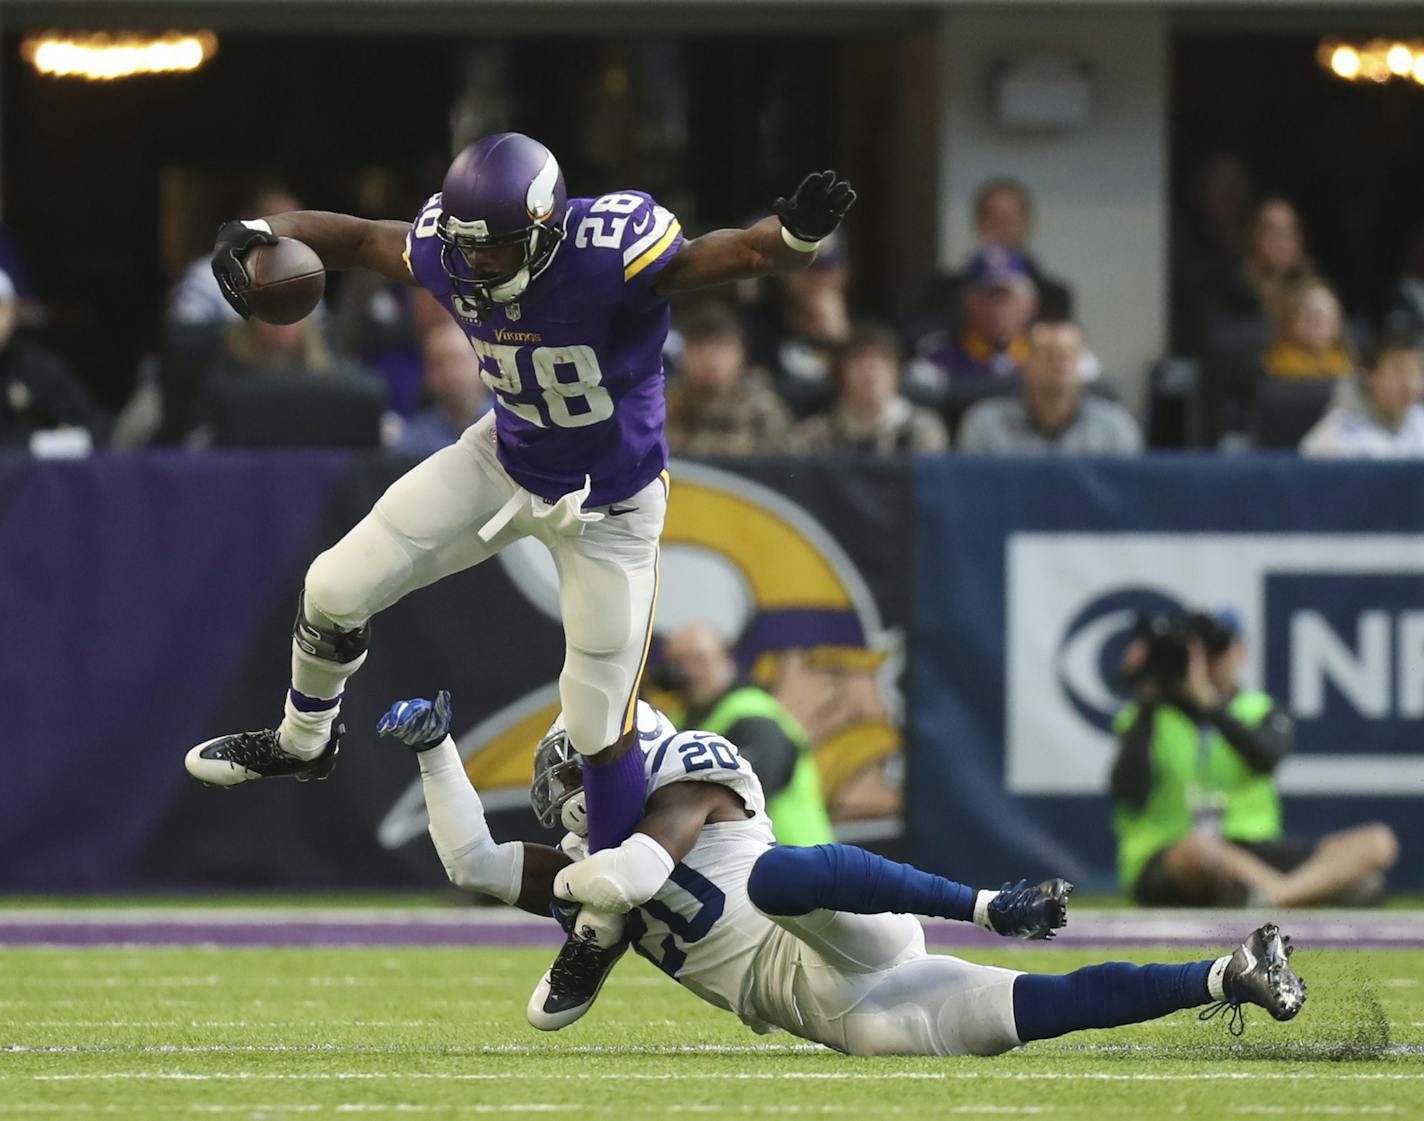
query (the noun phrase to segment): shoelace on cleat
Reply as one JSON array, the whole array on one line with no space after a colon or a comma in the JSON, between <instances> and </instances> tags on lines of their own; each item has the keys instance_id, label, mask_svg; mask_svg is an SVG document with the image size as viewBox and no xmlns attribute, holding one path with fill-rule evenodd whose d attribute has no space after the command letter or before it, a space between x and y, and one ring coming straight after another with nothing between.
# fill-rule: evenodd
<instances>
[{"instance_id":1,"label":"shoelace on cleat","mask_svg":"<svg viewBox=\"0 0 1424 1121\"><path fill-rule=\"evenodd\" d=\"M566 990L580 988L587 982L596 980L600 974L602 965L599 948L594 944L571 938L557 957L550 969L550 987L552 991Z\"/></svg>"},{"instance_id":2,"label":"shoelace on cleat","mask_svg":"<svg viewBox=\"0 0 1424 1121\"><path fill-rule=\"evenodd\" d=\"M246 732L237 734L227 749L228 756L242 762L251 762L259 765L279 763L293 759L286 752L282 751L275 733L264 732Z\"/></svg>"},{"instance_id":3,"label":"shoelace on cleat","mask_svg":"<svg viewBox=\"0 0 1424 1121\"><path fill-rule=\"evenodd\" d=\"M1245 1015L1242 1003L1226 1000L1222 1000L1210 1005L1199 1013L1198 1020L1204 1022L1214 1018L1225 1010L1231 1009L1227 1019L1228 1032L1238 1038L1244 1035L1245 1025Z\"/></svg>"}]
</instances>

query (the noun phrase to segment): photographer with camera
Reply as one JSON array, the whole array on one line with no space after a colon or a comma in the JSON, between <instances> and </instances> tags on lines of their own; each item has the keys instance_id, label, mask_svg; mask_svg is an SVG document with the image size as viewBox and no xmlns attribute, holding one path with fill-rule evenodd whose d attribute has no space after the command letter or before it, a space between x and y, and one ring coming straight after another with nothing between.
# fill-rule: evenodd
<instances>
[{"instance_id":1,"label":"photographer with camera","mask_svg":"<svg viewBox=\"0 0 1424 1121\"><path fill-rule=\"evenodd\" d=\"M1225 610L1219 614L1156 614L1141 617L1122 666L1136 697L1114 722L1120 745L1111 778L1120 883L1137 902L1150 906L1365 904L1379 902L1384 892L1384 873L1397 858L1397 839L1387 826L1375 822L1312 840L1283 836L1281 804L1272 775L1293 747L1292 719L1265 693L1239 689L1237 680L1246 652L1237 615Z\"/></svg>"}]
</instances>

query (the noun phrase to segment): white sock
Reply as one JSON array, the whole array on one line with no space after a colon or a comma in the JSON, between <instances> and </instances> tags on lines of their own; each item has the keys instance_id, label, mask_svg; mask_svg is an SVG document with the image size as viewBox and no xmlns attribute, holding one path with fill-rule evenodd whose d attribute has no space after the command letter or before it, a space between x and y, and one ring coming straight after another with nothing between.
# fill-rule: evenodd
<instances>
[{"instance_id":1,"label":"white sock","mask_svg":"<svg viewBox=\"0 0 1424 1121\"><path fill-rule=\"evenodd\" d=\"M1224 983L1224 975L1233 955L1229 954L1216 959L1209 971L1207 981L1209 994L1213 1000L1225 1000Z\"/></svg>"},{"instance_id":2,"label":"white sock","mask_svg":"<svg viewBox=\"0 0 1424 1121\"><path fill-rule=\"evenodd\" d=\"M278 730L281 747L290 754L305 759L313 758L322 752L330 737L331 729L338 715L345 681L360 668L367 656L364 652L350 663L338 663L319 658L306 652L294 640L292 647L292 688L311 698L338 701L329 708L313 712L304 712L295 705L289 691L285 703L285 716Z\"/></svg>"},{"instance_id":3,"label":"white sock","mask_svg":"<svg viewBox=\"0 0 1424 1121\"><path fill-rule=\"evenodd\" d=\"M603 949L612 948L621 940L626 922L625 916L610 912L602 911L590 906L583 906L576 917L575 930L584 938L591 938Z\"/></svg>"}]
</instances>

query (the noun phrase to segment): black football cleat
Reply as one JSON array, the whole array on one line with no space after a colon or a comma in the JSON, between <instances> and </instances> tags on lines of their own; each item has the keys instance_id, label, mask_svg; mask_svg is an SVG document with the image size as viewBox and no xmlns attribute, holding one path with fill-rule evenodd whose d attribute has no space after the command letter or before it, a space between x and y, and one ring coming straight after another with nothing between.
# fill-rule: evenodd
<instances>
[{"instance_id":1,"label":"black football cleat","mask_svg":"<svg viewBox=\"0 0 1424 1121\"><path fill-rule=\"evenodd\" d=\"M337 724L323 752L310 759L303 759L283 751L276 731L269 729L220 736L193 747L185 756L185 767L192 776L207 784L226 787L257 779L278 778L293 778L299 781L323 780L331 773L337 761L344 725Z\"/></svg>"},{"instance_id":2,"label":"black football cleat","mask_svg":"<svg viewBox=\"0 0 1424 1121\"><path fill-rule=\"evenodd\" d=\"M594 1003L606 979L627 948L628 942L622 938L622 922L596 927L584 919L588 912L581 912L577 926L568 936L558 955L531 995L526 1011L529 1024L542 1031L557 1031L580 1019Z\"/></svg>"},{"instance_id":3,"label":"black football cleat","mask_svg":"<svg viewBox=\"0 0 1424 1121\"><path fill-rule=\"evenodd\" d=\"M987 904L988 918L994 930L1001 935L1034 940L1052 939L1055 931L1067 925L1067 900L1074 888L1073 884L1061 878L1054 878L1030 887L1024 879L1013 885L1006 883L997 896Z\"/></svg>"},{"instance_id":4,"label":"black football cleat","mask_svg":"<svg viewBox=\"0 0 1424 1121\"><path fill-rule=\"evenodd\" d=\"M1275 924L1268 923L1256 930L1233 953L1223 976L1224 999L1203 1010L1198 1017L1204 1021L1229 1009L1229 1030L1236 1036L1243 1034L1245 1022L1242 1005L1253 1004L1266 1009L1276 1021L1289 1021L1299 1013L1307 997L1306 983L1294 973L1288 961L1294 949L1288 936L1282 935Z\"/></svg>"}]
</instances>

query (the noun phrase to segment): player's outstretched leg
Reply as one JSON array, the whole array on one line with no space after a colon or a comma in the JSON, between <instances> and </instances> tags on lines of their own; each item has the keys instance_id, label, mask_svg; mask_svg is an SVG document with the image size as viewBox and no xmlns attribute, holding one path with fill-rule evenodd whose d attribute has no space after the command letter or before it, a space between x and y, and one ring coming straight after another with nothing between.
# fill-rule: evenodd
<instances>
[{"instance_id":1,"label":"player's outstretched leg","mask_svg":"<svg viewBox=\"0 0 1424 1121\"><path fill-rule=\"evenodd\" d=\"M1253 1004L1264 1008L1278 1021L1290 1020L1299 1012L1306 998L1306 986L1290 967L1291 941L1273 924L1266 924L1252 933L1232 954L1213 960L1174 965L1134 965L1117 961L1086 967L1062 976L1023 974L1014 979L1013 1004L1017 1033L1022 1042L1058 1037L1072 1031L1139 1023L1183 1009L1211 1004L1202 1016L1203 1020L1228 1009L1234 1035L1244 1031L1243 1004Z\"/></svg>"},{"instance_id":2,"label":"player's outstretched leg","mask_svg":"<svg viewBox=\"0 0 1424 1121\"><path fill-rule=\"evenodd\" d=\"M293 631L290 680L281 727L220 737L191 748L184 761L189 772L202 781L222 787L269 777L325 778L338 754L335 727L346 682L366 660L370 618L414 590L480 562L529 530L508 525L487 542L477 532L509 498L515 488L498 464L489 434L493 416L473 426L458 443L437 452L403 475L386 491L373 510L309 567Z\"/></svg>"},{"instance_id":3,"label":"player's outstretched leg","mask_svg":"<svg viewBox=\"0 0 1424 1121\"><path fill-rule=\"evenodd\" d=\"M771 916L792 916L823 910L862 914L909 913L972 922L1005 936L1041 939L1050 937L1067 922L1067 899L1073 885L1058 878L1032 886L1023 881L997 891L973 889L965 885L877 855L854 846L831 844L811 847L777 846L767 851L756 862L749 877L748 896L759 909Z\"/></svg>"}]
</instances>

